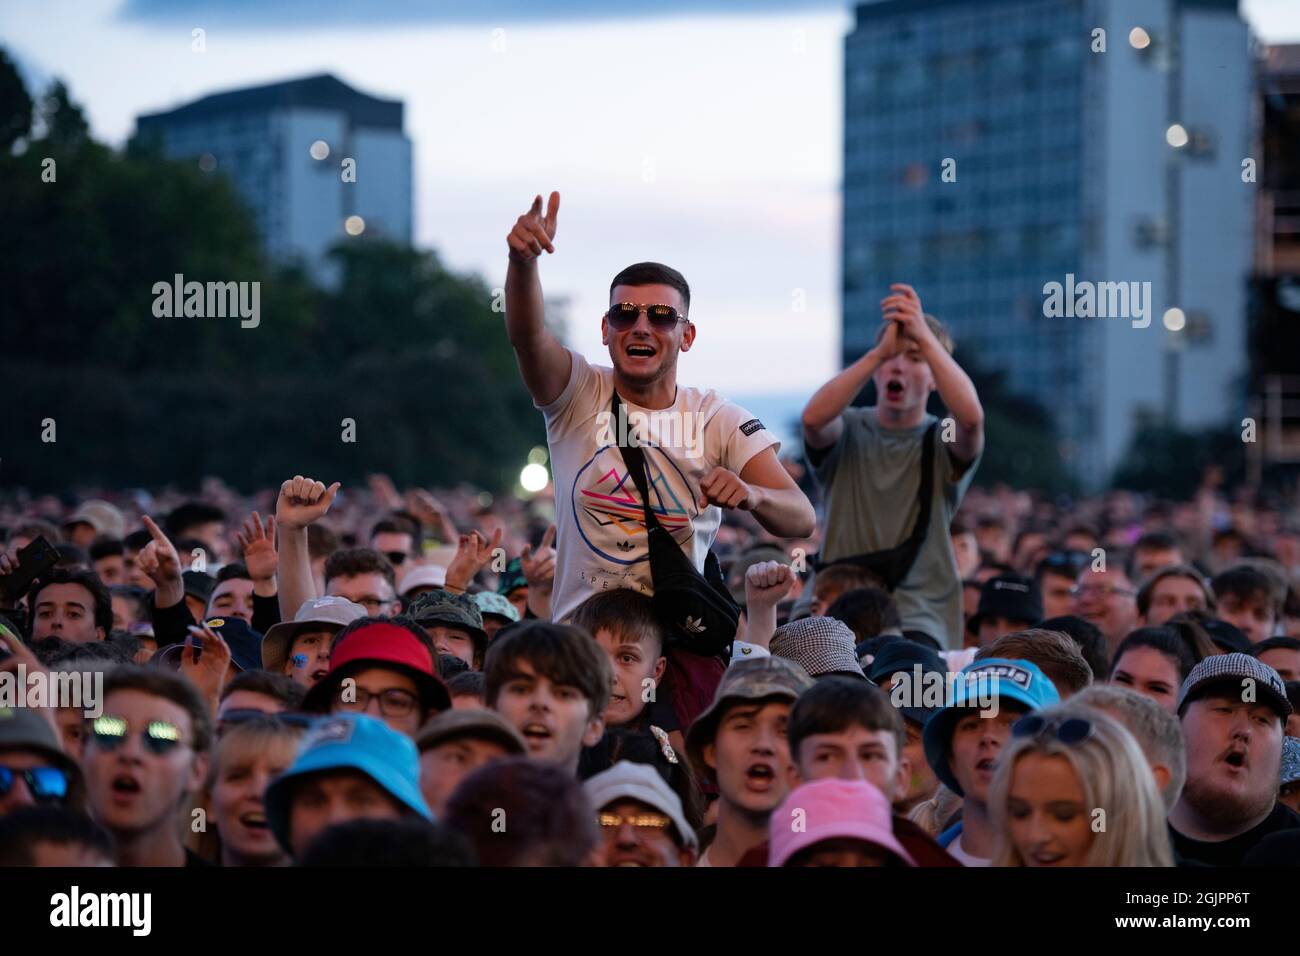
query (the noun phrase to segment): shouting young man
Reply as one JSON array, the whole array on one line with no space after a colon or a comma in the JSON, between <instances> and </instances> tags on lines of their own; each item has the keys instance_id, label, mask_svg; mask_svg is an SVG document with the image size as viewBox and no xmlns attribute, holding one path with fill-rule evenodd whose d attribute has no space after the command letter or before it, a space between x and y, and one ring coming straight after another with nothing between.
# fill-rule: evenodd
<instances>
[{"instance_id":1,"label":"shouting young man","mask_svg":"<svg viewBox=\"0 0 1300 956\"><path fill-rule=\"evenodd\" d=\"M886 582L897 602L904 629L916 629L937 636L953 649L962 645L962 589L948 528L977 468L984 444L982 407L972 381L952 358L953 342L941 322L923 313L919 297L910 286L895 283L882 303L883 324L874 347L819 389L805 407L802 418L805 449L816 478L826 491L825 540L820 558L823 565L846 559L883 558L884 552L895 551L888 563L894 579ZM940 423L925 411L929 394L937 390L951 416ZM848 407L870 380L876 385L878 404L867 408ZM928 461L931 474L921 475Z\"/></svg>"},{"instance_id":2,"label":"shouting young man","mask_svg":"<svg viewBox=\"0 0 1300 956\"><path fill-rule=\"evenodd\" d=\"M754 416L711 391L677 386L677 356L693 347L697 329L689 317L690 289L679 271L657 263L637 263L621 271L611 283L609 310L601 317L601 331L613 368L594 366L575 351L565 348L546 326L537 261L543 251L553 252L560 196L552 192L544 212L540 194L508 234L509 262L505 287L507 330L525 384L545 418L557 496L557 558L552 606L553 620L564 621L587 596L614 587L625 587L652 594L642 500L618 446L636 441L644 455L652 511L701 571L725 509L749 510L766 530L779 537L799 538L815 531L814 508L777 459L778 442ZM623 407L615 418L611 405L616 393Z\"/></svg>"}]
</instances>

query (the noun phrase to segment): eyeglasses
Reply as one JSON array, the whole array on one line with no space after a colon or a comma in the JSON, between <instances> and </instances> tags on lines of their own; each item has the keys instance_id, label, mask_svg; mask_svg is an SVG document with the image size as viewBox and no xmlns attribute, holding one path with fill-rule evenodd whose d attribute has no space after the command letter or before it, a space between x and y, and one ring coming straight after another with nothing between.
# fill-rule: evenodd
<instances>
[{"instance_id":1,"label":"eyeglasses","mask_svg":"<svg viewBox=\"0 0 1300 956\"><path fill-rule=\"evenodd\" d=\"M610 812L602 812L598 814L599 825L603 828L618 828L626 823L637 829L653 829L657 830L667 828L671 822L669 818L661 814L651 813L643 813L627 816Z\"/></svg>"},{"instance_id":2,"label":"eyeglasses","mask_svg":"<svg viewBox=\"0 0 1300 956\"><path fill-rule=\"evenodd\" d=\"M641 313L645 311L652 327L661 331L672 330L679 322L687 320L674 307L662 304L640 305L629 303L616 303L611 306L606 315L611 327L617 331L625 331L633 327L637 322Z\"/></svg>"},{"instance_id":3,"label":"eyeglasses","mask_svg":"<svg viewBox=\"0 0 1300 956\"><path fill-rule=\"evenodd\" d=\"M1070 594L1077 597L1082 596L1092 597L1113 595L1130 596L1135 596L1137 591L1112 585L1089 585L1081 586L1077 585L1070 588Z\"/></svg>"},{"instance_id":4,"label":"eyeglasses","mask_svg":"<svg viewBox=\"0 0 1300 956\"><path fill-rule=\"evenodd\" d=\"M406 552L398 551L387 551L382 553L394 567L402 565L406 560L408 556Z\"/></svg>"},{"instance_id":5,"label":"eyeglasses","mask_svg":"<svg viewBox=\"0 0 1300 956\"><path fill-rule=\"evenodd\" d=\"M0 765L0 798L8 796L17 780L23 779L33 798L40 803L60 802L66 798L69 787L68 775L63 769L51 766L44 766L21 769Z\"/></svg>"},{"instance_id":6,"label":"eyeglasses","mask_svg":"<svg viewBox=\"0 0 1300 956\"><path fill-rule=\"evenodd\" d=\"M1040 736L1052 731L1058 741L1068 746L1074 746L1091 737L1093 733L1093 724L1084 718L1069 718L1063 721L1049 720L1037 714L1029 714L1018 720L1012 727L1012 736L1019 738Z\"/></svg>"},{"instance_id":7,"label":"eyeglasses","mask_svg":"<svg viewBox=\"0 0 1300 956\"><path fill-rule=\"evenodd\" d=\"M408 716L419 706L419 698L410 692L399 688L392 688L376 693L355 686L347 689L341 688L336 698L338 710L353 712L365 712L372 699L378 699L379 712L383 717L398 718ZM354 697L346 701L344 697Z\"/></svg>"},{"instance_id":8,"label":"eyeglasses","mask_svg":"<svg viewBox=\"0 0 1300 956\"><path fill-rule=\"evenodd\" d=\"M155 720L148 723L140 733L142 742L153 754L161 756L169 753L184 742L179 728L167 721ZM129 736L129 728L125 719L116 716L102 715L91 722L92 738L98 746L106 750L115 750L123 744Z\"/></svg>"}]
</instances>

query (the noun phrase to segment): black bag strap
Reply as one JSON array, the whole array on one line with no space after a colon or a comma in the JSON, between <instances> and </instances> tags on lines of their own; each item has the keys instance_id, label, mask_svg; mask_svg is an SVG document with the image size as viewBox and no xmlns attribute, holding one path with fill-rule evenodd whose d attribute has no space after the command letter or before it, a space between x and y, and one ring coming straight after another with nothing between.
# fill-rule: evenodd
<instances>
[{"instance_id":1,"label":"black bag strap","mask_svg":"<svg viewBox=\"0 0 1300 956\"><path fill-rule=\"evenodd\" d=\"M923 439L921 480L919 489L920 507L917 521L905 543L921 545L927 534L931 516L934 481L934 435L939 423L937 419L926 431Z\"/></svg>"},{"instance_id":2,"label":"black bag strap","mask_svg":"<svg viewBox=\"0 0 1300 956\"><path fill-rule=\"evenodd\" d=\"M619 450L641 497L648 536L652 529L660 528L660 524L650 505L647 471L644 454L638 444L625 445L619 444ZM622 404L617 392L614 390L611 403L611 410L615 419L614 427L618 428L618 421ZM625 430L619 430L614 434L625 434Z\"/></svg>"},{"instance_id":3,"label":"black bag strap","mask_svg":"<svg viewBox=\"0 0 1300 956\"><path fill-rule=\"evenodd\" d=\"M908 563L908 571L927 535L932 511L932 499L934 484L934 434L939 423L936 419L927 429L923 437L920 484L918 491L919 512L909 535L896 546L866 555L844 557L831 562L822 561L820 553L814 557L813 564L816 571L837 564L861 564L864 559L911 551L912 557Z\"/></svg>"}]
</instances>

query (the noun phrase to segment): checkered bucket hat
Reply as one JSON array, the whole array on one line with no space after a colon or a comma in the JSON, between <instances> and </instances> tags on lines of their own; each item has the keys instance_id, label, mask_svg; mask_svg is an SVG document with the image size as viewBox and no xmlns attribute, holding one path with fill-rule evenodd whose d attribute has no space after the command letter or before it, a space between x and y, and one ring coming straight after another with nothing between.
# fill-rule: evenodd
<instances>
[{"instance_id":1,"label":"checkered bucket hat","mask_svg":"<svg viewBox=\"0 0 1300 956\"><path fill-rule=\"evenodd\" d=\"M776 630L770 645L771 654L798 662L811 677L834 673L847 673L866 678L855 652L855 634L843 621L828 617L809 617L787 623Z\"/></svg>"}]
</instances>

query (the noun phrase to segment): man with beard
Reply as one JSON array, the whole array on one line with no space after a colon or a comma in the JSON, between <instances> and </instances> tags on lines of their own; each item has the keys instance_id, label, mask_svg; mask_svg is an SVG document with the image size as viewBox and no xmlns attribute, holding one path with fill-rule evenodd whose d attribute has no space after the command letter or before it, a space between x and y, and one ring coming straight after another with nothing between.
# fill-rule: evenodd
<instances>
[{"instance_id":1,"label":"man with beard","mask_svg":"<svg viewBox=\"0 0 1300 956\"><path fill-rule=\"evenodd\" d=\"M695 341L696 327L688 317L691 293L683 275L668 266L643 261L623 269L610 284L610 307L601 319L602 342L608 347L612 368L591 365L581 354L564 347L544 323L544 305L537 260L543 251L553 252L560 195L552 192L544 214L540 194L508 234L509 262L505 286L507 331L526 387L545 418L557 496L557 554L551 619L564 622L589 595L618 586L652 594L642 503L618 444L642 446L653 508L659 520L702 572L725 508L751 512L763 528L777 537L802 538L816 529L812 505L777 459L778 442L756 417L712 391L677 386L677 360ZM611 407L616 396L620 403L617 416Z\"/></svg>"},{"instance_id":2,"label":"man with beard","mask_svg":"<svg viewBox=\"0 0 1300 956\"><path fill-rule=\"evenodd\" d=\"M1300 828L1300 816L1277 800L1284 725L1292 710L1281 679L1274 669L1243 653L1233 653L1206 658L1194 667L1183 686L1178 706L1187 752L1187 779L1181 796L1168 817L1173 845L1181 864L1236 867L1263 838L1280 831Z\"/></svg>"}]
</instances>

